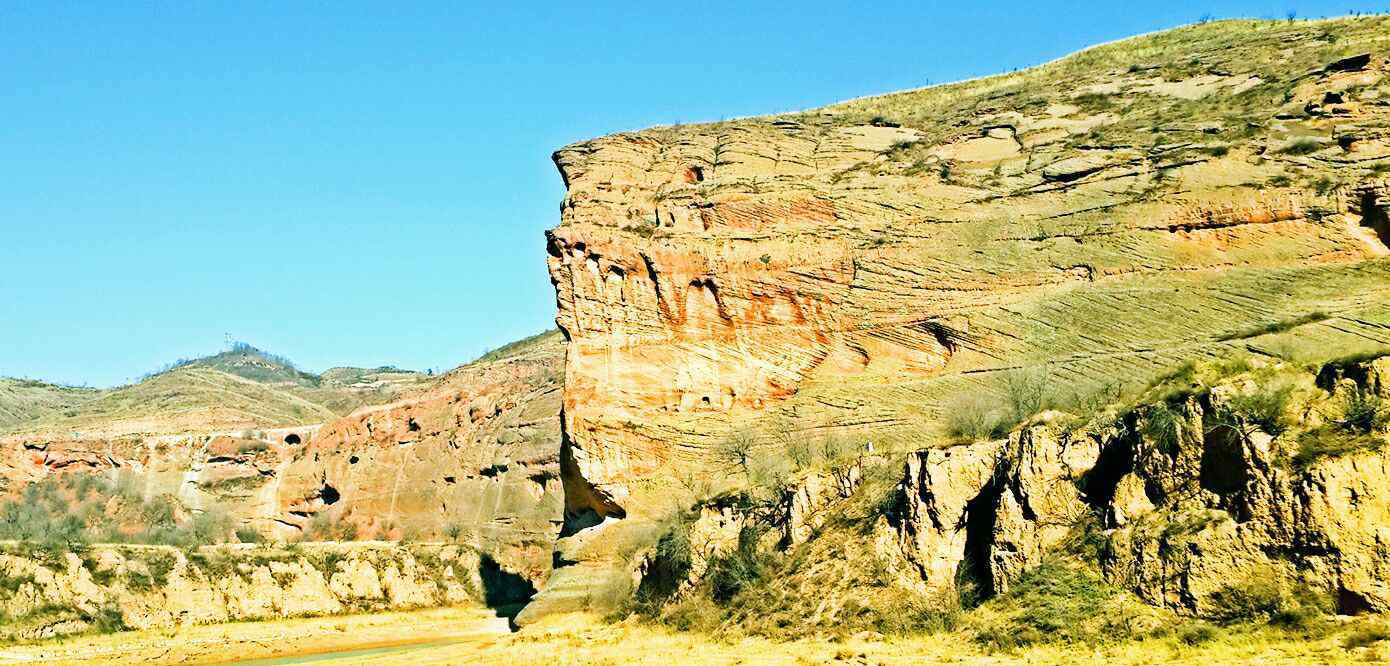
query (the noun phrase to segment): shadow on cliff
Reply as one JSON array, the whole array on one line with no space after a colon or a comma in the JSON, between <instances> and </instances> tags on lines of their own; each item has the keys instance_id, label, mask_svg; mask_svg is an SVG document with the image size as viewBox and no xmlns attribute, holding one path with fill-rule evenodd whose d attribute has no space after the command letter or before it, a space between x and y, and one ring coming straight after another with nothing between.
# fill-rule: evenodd
<instances>
[{"instance_id":1,"label":"shadow on cliff","mask_svg":"<svg viewBox=\"0 0 1390 666\"><path fill-rule=\"evenodd\" d=\"M516 630L515 618L538 591L526 578L502 568L491 556L482 555L479 570L483 588L484 603L496 612L497 616L506 618L512 630Z\"/></svg>"}]
</instances>

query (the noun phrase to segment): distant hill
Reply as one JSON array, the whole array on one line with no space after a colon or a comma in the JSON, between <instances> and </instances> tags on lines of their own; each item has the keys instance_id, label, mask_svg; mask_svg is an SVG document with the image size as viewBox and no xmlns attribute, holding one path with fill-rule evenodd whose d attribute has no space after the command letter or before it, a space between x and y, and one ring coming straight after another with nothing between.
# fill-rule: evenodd
<instances>
[{"instance_id":1,"label":"distant hill","mask_svg":"<svg viewBox=\"0 0 1390 666\"><path fill-rule=\"evenodd\" d=\"M99 390L57 385L34 380L5 378L0 377L0 431L16 424L51 415L64 413L90 401L100 394Z\"/></svg>"},{"instance_id":2,"label":"distant hill","mask_svg":"<svg viewBox=\"0 0 1390 666\"><path fill-rule=\"evenodd\" d=\"M551 328L545 331L503 345L485 353L472 363L481 363L495 361L510 357L517 356L559 341L562 335L558 329Z\"/></svg>"},{"instance_id":3,"label":"distant hill","mask_svg":"<svg viewBox=\"0 0 1390 666\"><path fill-rule=\"evenodd\" d=\"M390 368L333 368L321 376L300 370L285 358L239 342L227 351L196 359L182 359L130 385L107 390L76 389L27 380L0 379L0 432L80 433L84 435L117 436L126 434L219 431L322 423L349 413L362 406L391 402L408 390L426 386L432 381L426 374Z\"/></svg>"},{"instance_id":4,"label":"distant hill","mask_svg":"<svg viewBox=\"0 0 1390 666\"><path fill-rule=\"evenodd\" d=\"M290 383L307 386L317 386L320 380L317 375L299 370L289 359L264 351L245 343L237 342L229 350L210 356L193 359L183 359L174 363L170 367L154 374L184 368L195 367L212 369L263 383Z\"/></svg>"}]
</instances>

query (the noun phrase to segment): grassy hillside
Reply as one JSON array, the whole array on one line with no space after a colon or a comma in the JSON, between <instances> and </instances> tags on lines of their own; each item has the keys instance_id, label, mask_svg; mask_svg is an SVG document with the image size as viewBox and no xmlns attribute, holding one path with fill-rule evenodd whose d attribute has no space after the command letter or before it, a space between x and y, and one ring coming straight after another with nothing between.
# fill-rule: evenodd
<instances>
[{"instance_id":1,"label":"grassy hillside","mask_svg":"<svg viewBox=\"0 0 1390 666\"><path fill-rule=\"evenodd\" d=\"M52 415L61 415L77 408L99 395L98 390L57 385L33 380L5 378L0 377L0 431L28 421Z\"/></svg>"},{"instance_id":2,"label":"grassy hillside","mask_svg":"<svg viewBox=\"0 0 1390 666\"><path fill-rule=\"evenodd\" d=\"M495 361L523 354L546 345L560 340L561 334L559 330L551 329L501 346L485 353L472 363L482 363Z\"/></svg>"},{"instance_id":3,"label":"grassy hillside","mask_svg":"<svg viewBox=\"0 0 1390 666\"><path fill-rule=\"evenodd\" d=\"M0 380L0 431L76 433L91 435L216 431L323 423L366 405L390 402L410 390L428 386L431 380L423 374L390 368L334 368L320 376L297 369L289 360L240 343L228 351L202 358L181 360L132 384L108 390L74 389L18 380Z\"/></svg>"},{"instance_id":4,"label":"grassy hillside","mask_svg":"<svg viewBox=\"0 0 1390 666\"><path fill-rule=\"evenodd\" d=\"M187 367L159 374L135 384L101 392L96 398L64 414L49 415L21 425L23 431L80 432L86 435L112 435L163 432L180 432L317 423L335 417L333 410L303 395L306 391L262 383L209 368Z\"/></svg>"}]
</instances>

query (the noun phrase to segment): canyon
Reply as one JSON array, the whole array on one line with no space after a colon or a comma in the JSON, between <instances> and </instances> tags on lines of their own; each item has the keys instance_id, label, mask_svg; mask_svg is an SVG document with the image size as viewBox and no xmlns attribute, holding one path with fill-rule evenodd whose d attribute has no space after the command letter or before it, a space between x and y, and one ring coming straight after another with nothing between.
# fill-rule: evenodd
<instances>
[{"instance_id":1,"label":"canyon","mask_svg":"<svg viewBox=\"0 0 1390 666\"><path fill-rule=\"evenodd\" d=\"M169 626L194 597L212 609L200 622L461 604L511 607L525 631L574 612L777 638L790 632L866 636L925 631L927 620L956 618L936 629L988 637L1040 570L1092 581L1138 641L1224 618L1235 586L1274 580L1279 603L1305 592L1328 614L1372 617L1390 611L1390 457L1390 364L1390 19L1374 17L1313 22L1225 21L1108 43L1029 70L849 101L809 111L620 133L563 147L552 156L566 189L558 224L543 238L559 327L432 378L386 368L300 376L265 357L175 367L120 392L100 393L19 381L0 383L0 480L9 498L46 479L92 475L122 483L130 496L173 498L179 521L220 513L248 543L204 547L238 575L221 581L186 552L131 545L87 545L107 566L73 552L0 554L7 614L28 617L49 606L77 610L24 627L26 638L89 630L113 607L126 628ZM122 584L152 552L176 562L173 593ZM209 385L221 394L189 408L172 403ZM731 561L756 572L734 586L721 579ZM923 625L891 624L909 613Z\"/></svg>"}]
</instances>

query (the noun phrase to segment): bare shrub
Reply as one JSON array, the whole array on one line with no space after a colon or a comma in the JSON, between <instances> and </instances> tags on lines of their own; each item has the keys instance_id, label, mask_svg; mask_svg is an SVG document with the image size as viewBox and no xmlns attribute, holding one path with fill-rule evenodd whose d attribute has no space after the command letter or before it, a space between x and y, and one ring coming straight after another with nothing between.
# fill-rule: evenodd
<instances>
[{"instance_id":1,"label":"bare shrub","mask_svg":"<svg viewBox=\"0 0 1390 666\"><path fill-rule=\"evenodd\" d=\"M979 441L996 436L1001 429L1003 419L995 403L979 394L961 395L946 406L945 421L947 433L954 438L967 441Z\"/></svg>"}]
</instances>

